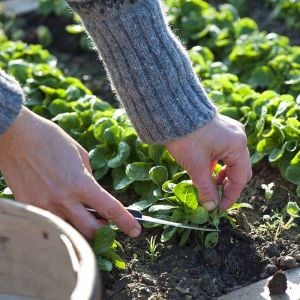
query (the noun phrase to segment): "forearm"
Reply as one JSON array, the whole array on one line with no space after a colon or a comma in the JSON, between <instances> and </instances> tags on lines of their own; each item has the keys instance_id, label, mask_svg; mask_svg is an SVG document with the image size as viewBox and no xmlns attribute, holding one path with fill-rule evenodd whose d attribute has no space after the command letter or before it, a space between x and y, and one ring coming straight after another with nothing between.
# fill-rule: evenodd
<instances>
[{"instance_id":1,"label":"forearm","mask_svg":"<svg viewBox=\"0 0 300 300\"><path fill-rule=\"evenodd\" d=\"M89 33L96 45L105 64L112 86L127 112L140 137L146 142L157 143L164 143L189 133L209 122L215 114L215 109L205 93L192 69L187 53L178 40L173 34L168 26L164 17L158 0L119 0L115 1L93 0L68 0L69 4L79 13Z\"/></svg>"},{"instance_id":2,"label":"forearm","mask_svg":"<svg viewBox=\"0 0 300 300\"><path fill-rule=\"evenodd\" d=\"M22 104L24 98L22 90L19 84L11 77L1 70L0 71L0 136L11 125L18 115L20 111Z\"/></svg>"}]
</instances>

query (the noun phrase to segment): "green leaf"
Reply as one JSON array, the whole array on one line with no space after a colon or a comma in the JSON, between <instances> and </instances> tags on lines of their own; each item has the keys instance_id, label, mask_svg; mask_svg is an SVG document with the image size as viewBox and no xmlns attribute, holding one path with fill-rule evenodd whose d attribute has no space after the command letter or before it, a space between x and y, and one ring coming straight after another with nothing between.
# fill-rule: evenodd
<instances>
[{"instance_id":1,"label":"green leaf","mask_svg":"<svg viewBox=\"0 0 300 300\"><path fill-rule=\"evenodd\" d=\"M150 179L156 184L159 186L161 186L166 180L167 182L168 176L168 171L166 167L164 166L156 166L152 168L151 168L149 172Z\"/></svg>"},{"instance_id":2,"label":"green leaf","mask_svg":"<svg viewBox=\"0 0 300 300\"><path fill-rule=\"evenodd\" d=\"M300 208L299 207L297 203L295 202L293 202L289 201L287 205L287 209L286 210L289 215L293 217L299 217Z\"/></svg>"},{"instance_id":3,"label":"green leaf","mask_svg":"<svg viewBox=\"0 0 300 300\"><path fill-rule=\"evenodd\" d=\"M97 264L100 270L108 272L111 272L113 268L113 263L110 261L101 257L97 257Z\"/></svg>"},{"instance_id":4,"label":"green leaf","mask_svg":"<svg viewBox=\"0 0 300 300\"><path fill-rule=\"evenodd\" d=\"M284 154L285 150L285 144L280 148L276 148L272 150L268 157L269 162L271 162L272 163L277 161L281 159Z\"/></svg>"},{"instance_id":5,"label":"green leaf","mask_svg":"<svg viewBox=\"0 0 300 300\"><path fill-rule=\"evenodd\" d=\"M105 166L101 168L96 170L93 174L95 179L98 180L100 180L102 177L106 175L109 170L110 169L106 166Z\"/></svg>"},{"instance_id":6,"label":"green leaf","mask_svg":"<svg viewBox=\"0 0 300 300\"><path fill-rule=\"evenodd\" d=\"M169 181L164 182L162 186L162 190L167 193L173 193L173 191L176 185L172 180L167 180Z\"/></svg>"},{"instance_id":7,"label":"green leaf","mask_svg":"<svg viewBox=\"0 0 300 300\"><path fill-rule=\"evenodd\" d=\"M195 224L203 224L208 221L209 217L208 211L203 207L202 206L198 206L195 211L194 210L190 217L191 222L193 222Z\"/></svg>"},{"instance_id":8,"label":"green leaf","mask_svg":"<svg viewBox=\"0 0 300 300\"><path fill-rule=\"evenodd\" d=\"M39 25L36 29L36 31L39 43L43 45L44 47L48 47L52 42L53 41L53 37L51 32L48 27L43 25Z\"/></svg>"},{"instance_id":9,"label":"green leaf","mask_svg":"<svg viewBox=\"0 0 300 300\"><path fill-rule=\"evenodd\" d=\"M296 191L298 197L300 198L300 185L298 185Z\"/></svg>"},{"instance_id":10,"label":"green leaf","mask_svg":"<svg viewBox=\"0 0 300 300\"><path fill-rule=\"evenodd\" d=\"M68 132L72 131L72 129L74 130L80 128L80 119L78 118L78 114L75 112L66 112L68 113L63 113L58 115L51 120L56 122L65 130Z\"/></svg>"},{"instance_id":11,"label":"green leaf","mask_svg":"<svg viewBox=\"0 0 300 300\"><path fill-rule=\"evenodd\" d=\"M117 155L108 161L107 165L111 168L116 168L120 166L125 163L130 154L130 148L128 144L124 142L120 142L118 146L118 151Z\"/></svg>"},{"instance_id":12,"label":"green leaf","mask_svg":"<svg viewBox=\"0 0 300 300\"><path fill-rule=\"evenodd\" d=\"M285 144L285 149L290 152L294 152L297 149L298 145L298 141L292 140L288 141Z\"/></svg>"},{"instance_id":13,"label":"green leaf","mask_svg":"<svg viewBox=\"0 0 300 300\"><path fill-rule=\"evenodd\" d=\"M92 169L95 170L102 168L107 165L107 160L105 150L101 147L97 146L99 147L97 147L89 152L90 162Z\"/></svg>"},{"instance_id":14,"label":"green leaf","mask_svg":"<svg viewBox=\"0 0 300 300\"><path fill-rule=\"evenodd\" d=\"M68 103L68 102L65 101L61 99L54 99L49 106L50 113L54 116L55 116L62 113L71 112L72 110L72 109Z\"/></svg>"},{"instance_id":15,"label":"green leaf","mask_svg":"<svg viewBox=\"0 0 300 300\"><path fill-rule=\"evenodd\" d=\"M127 176L131 179L138 181L145 181L150 180L149 172L153 165L152 163L138 162L133 162L135 163L128 164L125 171Z\"/></svg>"},{"instance_id":16,"label":"green leaf","mask_svg":"<svg viewBox=\"0 0 300 300\"><path fill-rule=\"evenodd\" d=\"M300 163L299 163L295 165L291 165L287 167L286 174L286 178L291 182L297 185L300 185Z\"/></svg>"},{"instance_id":17,"label":"green leaf","mask_svg":"<svg viewBox=\"0 0 300 300\"><path fill-rule=\"evenodd\" d=\"M299 150L296 155L295 155L291 161L291 165L293 165L300 164L300 150Z\"/></svg>"},{"instance_id":18,"label":"green leaf","mask_svg":"<svg viewBox=\"0 0 300 300\"><path fill-rule=\"evenodd\" d=\"M187 176L187 171L183 170L185 171L181 171L174 174L172 178L173 181L177 181L181 178L185 176Z\"/></svg>"},{"instance_id":19,"label":"green leaf","mask_svg":"<svg viewBox=\"0 0 300 300\"><path fill-rule=\"evenodd\" d=\"M149 212L153 212L166 210L170 210L178 208L178 206L168 205L153 205L149 208Z\"/></svg>"},{"instance_id":20,"label":"green leaf","mask_svg":"<svg viewBox=\"0 0 300 300\"><path fill-rule=\"evenodd\" d=\"M142 200L134 203L127 208L129 208L135 210L142 211L156 203L156 199L152 198L153 199Z\"/></svg>"},{"instance_id":21,"label":"green leaf","mask_svg":"<svg viewBox=\"0 0 300 300\"><path fill-rule=\"evenodd\" d=\"M84 27L80 24L73 24L71 25L67 25L66 27L66 31L71 34L79 34L84 32Z\"/></svg>"},{"instance_id":22,"label":"green leaf","mask_svg":"<svg viewBox=\"0 0 300 300\"><path fill-rule=\"evenodd\" d=\"M251 205L248 203L234 203L231 207L227 209L227 211L231 211L243 208L253 209L252 205Z\"/></svg>"},{"instance_id":23,"label":"green leaf","mask_svg":"<svg viewBox=\"0 0 300 300\"><path fill-rule=\"evenodd\" d=\"M124 260L117 254L114 252L112 252L110 256L111 260L112 260L114 265L118 268L124 270L126 268L126 264Z\"/></svg>"},{"instance_id":24,"label":"green leaf","mask_svg":"<svg viewBox=\"0 0 300 300\"><path fill-rule=\"evenodd\" d=\"M15 77L16 79L22 83L25 83L31 69L29 63L22 59L19 59L15 60L11 60L8 64L8 69L9 73Z\"/></svg>"},{"instance_id":25,"label":"green leaf","mask_svg":"<svg viewBox=\"0 0 300 300\"><path fill-rule=\"evenodd\" d=\"M249 84L255 88L260 87L266 87L270 86L276 82L276 78L270 67L264 66L260 66L256 68L255 68L252 73L249 80L248 81Z\"/></svg>"},{"instance_id":26,"label":"green leaf","mask_svg":"<svg viewBox=\"0 0 300 300\"><path fill-rule=\"evenodd\" d=\"M256 164L257 163L263 159L265 155L262 153L255 152L251 157L251 162L252 164Z\"/></svg>"},{"instance_id":27,"label":"green leaf","mask_svg":"<svg viewBox=\"0 0 300 300\"><path fill-rule=\"evenodd\" d=\"M163 232L161 236L161 242L166 242L168 241L173 237L177 230L177 227L172 227L170 226L166 228Z\"/></svg>"},{"instance_id":28,"label":"green leaf","mask_svg":"<svg viewBox=\"0 0 300 300\"><path fill-rule=\"evenodd\" d=\"M138 195L143 196L144 196L146 192L147 195L147 198L154 194L153 193L153 192L156 188L155 184L151 181L135 181L134 184L134 190Z\"/></svg>"},{"instance_id":29,"label":"green leaf","mask_svg":"<svg viewBox=\"0 0 300 300\"><path fill-rule=\"evenodd\" d=\"M113 229L109 226L102 226L102 227L98 229L96 233L94 238L91 243L93 249L96 255L100 255L108 251L109 251L113 244L115 239L115 233Z\"/></svg>"},{"instance_id":30,"label":"green leaf","mask_svg":"<svg viewBox=\"0 0 300 300\"><path fill-rule=\"evenodd\" d=\"M190 235L191 231L192 230L187 230L189 229L185 230L184 230L183 234L182 234L180 239L179 246L183 246L187 241Z\"/></svg>"},{"instance_id":31,"label":"green leaf","mask_svg":"<svg viewBox=\"0 0 300 300\"><path fill-rule=\"evenodd\" d=\"M205 238L205 243L204 241L205 248L211 248L215 246L216 246L216 245L218 241L218 232L211 232L207 234Z\"/></svg>"},{"instance_id":32,"label":"green leaf","mask_svg":"<svg viewBox=\"0 0 300 300\"><path fill-rule=\"evenodd\" d=\"M149 145L148 152L149 156L156 164L160 164L160 161L163 154L165 150L165 149L162 145L152 144L153 145Z\"/></svg>"},{"instance_id":33,"label":"green leaf","mask_svg":"<svg viewBox=\"0 0 300 300\"><path fill-rule=\"evenodd\" d=\"M176 222L178 222L186 217L186 214L182 208L182 207L174 210L173 210L171 218L171 221Z\"/></svg>"},{"instance_id":34,"label":"green leaf","mask_svg":"<svg viewBox=\"0 0 300 300\"><path fill-rule=\"evenodd\" d=\"M175 186L174 191L175 196L186 206L194 210L198 207L198 194L197 190L192 184L190 181L183 181Z\"/></svg>"},{"instance_id":35,"label":"green leaf","mask_svg":"<svg viewBox=\"0 0 300 300\"><path fill-rule=\"evenodd\" d=\"M114 125L110 127L105 129L103 133L103 141L104 141L110 145L118 144L120 142L122 134L123 129L121 126L117 125Z\"/></svg>"},{"instance_id":36,"label":"green leaf","mask_svg":"<svg viewBox=\"0 0 300 300\"><path fill-rule=\"evenodd\" d=\"M131 185L132 182L134 182L134 180L130 179L127 177L123 168L116 168L118 169L114 169L112 173L113 181L113 186L115 190L119 191L124 189Z\"/></svg>"},{"instance_id":37,"label":"green leaf","mask_svg":"<svg viewBox=\"0 0 300 300\"><path fill-rule=\"evenodd\" d=\"M103 142L104 136L104 131L108 128L113 127L111 126L117 125L117 122L111 118L103 117L98 120L94 126L94 133L95 137L98 141Z\"/></svg>"}]
</instances>

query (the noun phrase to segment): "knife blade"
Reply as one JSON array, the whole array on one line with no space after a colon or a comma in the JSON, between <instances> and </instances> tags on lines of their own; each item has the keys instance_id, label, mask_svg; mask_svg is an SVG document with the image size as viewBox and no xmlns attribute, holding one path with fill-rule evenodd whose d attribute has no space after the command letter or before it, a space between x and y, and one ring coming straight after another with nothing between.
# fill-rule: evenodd
<instances>
[{"instance_id":1,"label":"knife blade","mask_svg":"<svg viewBox=\"0 0 300 300\"><path fill-rule=\"evenodd\" d=\"M182 223L169 221L144 215L140 212L140 211L127 208L127 211L132 214L134 218L140 222L148 222L170 226L187 229L194 230L212 232L218 232L219 230L217 229L202 227L195 226ZM93 214L96 218L101 219L103 218L98 214L96 210L90 208L86 208L89 212Z\"/></svg>"}]
</instances>

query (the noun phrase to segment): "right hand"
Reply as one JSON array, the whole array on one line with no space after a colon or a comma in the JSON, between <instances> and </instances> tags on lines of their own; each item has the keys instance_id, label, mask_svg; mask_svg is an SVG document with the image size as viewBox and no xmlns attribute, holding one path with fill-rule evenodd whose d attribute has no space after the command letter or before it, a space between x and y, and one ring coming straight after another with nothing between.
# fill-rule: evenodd
<instances>
[{"instance_id":1,"label":"right hand","mask_svg":"<svg viewBox=\"0 0 300 300\"><path fill-rule=\"evenodd\" d=\"M198 189L202 204L208 210L212 210L216 208L218 204L219 196L217 191L216 184L222 184L224 188L224 192L221 199L220 208L225 210L231 206L236 201L246 184L252 177L251 161L247 147L247 138L242 124L235 120L220 114L217 114L212 120L204 126L187 135L176 140L166 143L167 148L174 158L186 169L194 184ZM222 161L224 165L217 177L217 182L212 181L212 169L216 161Z\"/></svg>"},{"instance_id":2,"label":"right hand","mask_svg":"<svg viewBox=\"0 0 300 300\"><path fill-rule=\"evenodd\" d=\"M99 185L93 177L89 161L89 155L81 146L54 123L38 116L23 107L19 115L12 125L0 137L0 169L5 180L17 200L48 210L66 220L70 221L87 239L91 239L101 224L93 215L86 211L85 206L95 209L104 218L113 222L125 233L132 237L138 236L142 230L139 224L120 202Z\"/></svg>"}]
</instances>

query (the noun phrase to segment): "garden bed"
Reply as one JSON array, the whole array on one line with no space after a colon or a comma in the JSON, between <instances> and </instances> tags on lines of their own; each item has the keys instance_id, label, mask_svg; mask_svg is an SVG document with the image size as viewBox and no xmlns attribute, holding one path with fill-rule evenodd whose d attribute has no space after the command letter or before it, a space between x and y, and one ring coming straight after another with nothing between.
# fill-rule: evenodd
<instances>
[{"instance_id":1,"label":"garden bed","mask_svg":"<svg viewBox=\"0 0 300 300\"><path fill-rule=\"evenodd\" d=\"M244 209L238 213L236 229L225 222L221 227L220 239L217 246L213 249L205 249L198 243L196 238L192 238L190 243L180 248L176 239L169 243L163 245L158 241L158 252L157 257L152 257L145 252L150 250L148 240L155 235L159 236L159 231L147 231L138 239L122 238L122 244L125 250L123 255L126 259L128 267L125 271L116 270L104 277L105 293L105 299L202 299L212 299L260 280L274 274L278 269L278 261L279 257L291 256L299 260L300 250L300 230L299 226L284 232L278 239L274 240L275 231L264 227L261 217L275 210L281 211L288 201L289 197L293 197L286 182L282 180L280 174L263 163L254 167L254 176L252 180L247 186L239 200L253 204L254 210ZM271 201L265 199L261 184L275 182L274 195Z\"/></svg>"},{"instance_id":2,"label":"garden bed","mask_svg":"<svg viewBox=\"0 0 300 300\"><path fill-rule=\"evenodd\" d=\"M280 268L290 268L300 262L300 227L298 226L285 230L281 227L289 220L284 208L290 200L299 203L294 185L281 178L281 174L277 168L272 168L266 159L254 165L254 176L240 197L239 202L250 203L254 209L241 209L231 214L236 221L236 227L232 226L227 219L221 221L219 240L217 245L213 248L204 248L195 232L184 246L179 247L179 235L165 243L160 243L161 228L144 230L142 236L136 239L130 239L119 234L117 239L123 246L124 251L118 251L126 262L127 266L125 270L114 269L111 273L104 273L104 299L213 299L220 296L274 274ZM96 55L90 52L84 51L80 48L78 38L63 34L63 27L70 22L55 16L42 17L34 13L30 13L21 20L24 33L23 38L26 42L33 43L38 41L35 29L40 24L46 25L51 29L53 41L49 48L57 56L60 68L68 75L79 77L93 93L116 106L102 67L95 68ZM270 10L261 7L259 1L251 4L250 17L254 18L265 30L288 34L293 44L299 44L299 36L295 29L287 29L283 22L270 20L264 16L270 16ZM124 205L130 205L138 199L137 195L130 191L121 194L113 190L111 182L107 178L100 181L105 187L123 201ZM274 183L273 194L269 201L261 184L267 184ZM155 235L156 250L151 249L150 242ZM287 257L287 263L282 267L283 257ZM211 1L218 4L224 1ZM267 219L276 215L279 218Z\"/></svg>"}]
</instances>

